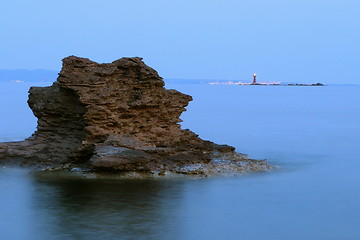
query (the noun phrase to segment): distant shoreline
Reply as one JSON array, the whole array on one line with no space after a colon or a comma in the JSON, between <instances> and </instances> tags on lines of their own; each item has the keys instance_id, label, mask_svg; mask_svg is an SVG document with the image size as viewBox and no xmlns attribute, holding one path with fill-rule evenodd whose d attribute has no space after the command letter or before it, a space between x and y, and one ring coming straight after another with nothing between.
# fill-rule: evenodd
<instances>
[{"instance_id":1,"label":"distant shoreline","mask_svg":"<svg viewBox=\"0 0 360 240\"><path fill-rule=\"evenodd\" d=\"M232 82L211 82L207 84L214 85L220 85L218 84L225 85L237 85L262 86L325 86L324 84L320 83L309 84L301 83L255 83L257 84L251 83L250 83Z\"/></svg>"}]
</instances>

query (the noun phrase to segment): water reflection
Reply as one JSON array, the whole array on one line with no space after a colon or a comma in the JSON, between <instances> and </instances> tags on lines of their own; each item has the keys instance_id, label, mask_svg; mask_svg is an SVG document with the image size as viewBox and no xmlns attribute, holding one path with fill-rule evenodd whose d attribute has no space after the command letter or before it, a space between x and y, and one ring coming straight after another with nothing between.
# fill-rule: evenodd
<instances>
[{"instance_id":1,"label":"water reflection","mask_svg":"<svg viewBox=\"0 0 360 240\"><path fill-rule=\"evenodd\" d=\"M165 181L147 180L123 180L119 181L109 180L99 180L59 178L52 178L36 176L34 186L33 207L37 210L38 220L44 233L57 239L91 239L100 237L106 239L173 239L178 234L173 221L177 221L177 206L181 197L182 182L174 180Z\"/></svg>"}]
</instances>

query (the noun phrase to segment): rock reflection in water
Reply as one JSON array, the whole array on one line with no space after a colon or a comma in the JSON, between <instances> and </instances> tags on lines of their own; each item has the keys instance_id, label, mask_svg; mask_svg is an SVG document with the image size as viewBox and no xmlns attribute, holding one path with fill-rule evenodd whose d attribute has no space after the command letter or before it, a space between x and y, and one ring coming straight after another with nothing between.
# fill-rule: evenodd
<instances>
[{"instance_id":1,"label":"rock reflection in water","mask_svg":"<svg viewBox=\"0 0 360 240\"><path fill-rule=\"evenodd\" d=\"M66 179L37 177L34 191L33 203L38 215L38 221L45 234L57 239L139 239L169 239L178 234L174 228L177 214L175 205L178 205L181 194L182 182L174 180L165 181L149 180L124 180L118 181L110 180Z\"/></svg>"}]
</instances>

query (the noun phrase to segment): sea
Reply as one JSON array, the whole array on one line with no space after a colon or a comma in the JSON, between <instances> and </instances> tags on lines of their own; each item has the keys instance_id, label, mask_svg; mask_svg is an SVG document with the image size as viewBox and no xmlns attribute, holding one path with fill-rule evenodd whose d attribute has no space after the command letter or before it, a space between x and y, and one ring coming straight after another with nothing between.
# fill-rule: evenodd
<instances>
[{"instance_id":1,"label":"sea","mask_svg":"<svg viewBox=\"0 0 360 240\"><path fill-rule=\"evenodd\" d=\"M211 240L360 240L360 86L350 86L330 85L322 87L296 86L250 86L195 84L185 83L167 83L165 88L174 89L193 96L193 100L182 115L182 128L192 130L204 139L236 147L238 152L245 153L254 159L267 159L274 169L265 173L249 173L236 176L223 176L207 178L170 178L129 180L103 177L77 177L61 175L44 175L23 169L0 167L0 240L85 239L117 239L198 240L202 239ZM47 86L51 82L0 82L0 141L20 140L30 136L36 127L36 119L27 105L27 92L30 86Z\"/></svg>"}]
</instances>

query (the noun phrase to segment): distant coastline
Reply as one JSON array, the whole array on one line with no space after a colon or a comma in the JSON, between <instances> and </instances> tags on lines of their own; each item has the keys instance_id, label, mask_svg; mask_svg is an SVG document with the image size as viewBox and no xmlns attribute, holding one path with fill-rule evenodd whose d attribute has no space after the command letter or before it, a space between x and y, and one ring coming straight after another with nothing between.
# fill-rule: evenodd
<instances>
[{"instance_id":1,"label":"distant coastline","mask_svg":"<svg viewBox=\"0 0 360 240\"><path fill-rule=\"evenodd\" d=\"M34 82L45 81L49 81L53 82L57 79L58 75L57 71L49 70L26 70L22 69L14 70L1 70L0 68L0 82L4 81L23 82Z\"/></svg>"},{"instance_id":2,"label":"distant coastline","mask_svg":"<svg viewBox=\"0 0 360 240\"><path fill-rule=\"evenodd\" d=\"M324 84L320 83L306 84L308 83L289 83L275 82L265 83L267 82L261 83L254 83L238 82L228 81L226 82L209 82L208 84L212 85L216 85L220 84L225 85L242 85L261 86L325 86Z\"/></svg>"},{"instance_id":3,"label":"distant coastline","mask_svg":"<svg viewBox=\"0 0 360 240\"><path fill-rule=\"evenodd\" d=\"M321 86L336 85L340 85L338 84L333 84L313 83L305 83L283 82L278 81L274 82L258 82L255 84L251 83L253 82L249 82L238 80L225 80L203 79L179 79L165 78L164 81L168 84L196 84L217 85L230 85L251 86Z\"/></svg>"}]
</instances>

